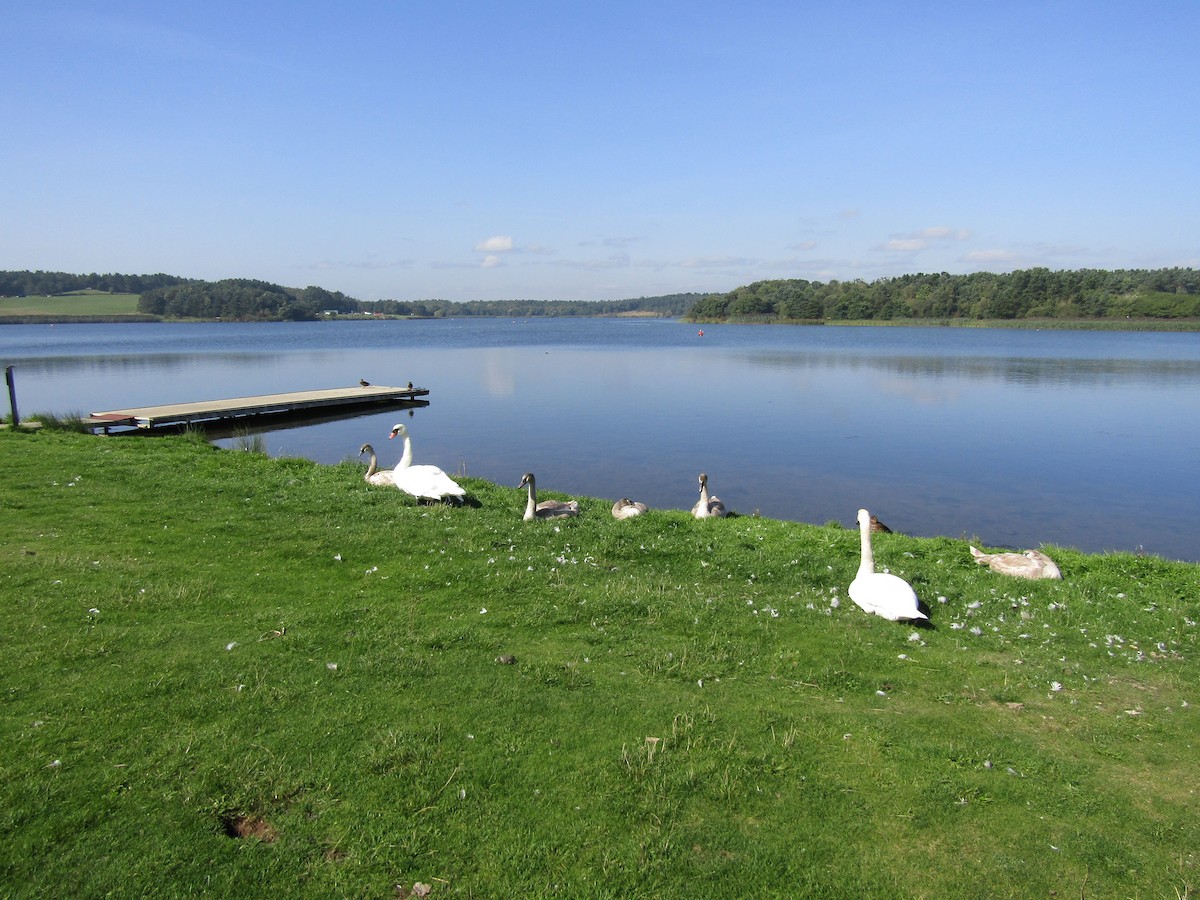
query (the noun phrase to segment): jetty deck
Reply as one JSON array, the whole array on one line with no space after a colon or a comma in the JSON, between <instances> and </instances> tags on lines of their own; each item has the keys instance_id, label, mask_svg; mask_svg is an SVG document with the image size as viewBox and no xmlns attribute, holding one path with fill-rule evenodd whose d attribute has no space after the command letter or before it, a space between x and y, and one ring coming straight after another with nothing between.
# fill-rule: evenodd
<instances>
[{"instance_id":1,"label":"jetty deck","mask_svg":"<svg viewBox=\"0 0 1200 900\"><path fill-rule=\"evenodd\" d=\"M126 427L149 430L200 424L221 423L236 420L324 413L354 410L367 411L374 406L387 408L428 395L428 389L413 387L370 386L362 386L283 393L92 412L84 421L85 425L107 431L113 427Z\"/></svg>"}]
</instances>

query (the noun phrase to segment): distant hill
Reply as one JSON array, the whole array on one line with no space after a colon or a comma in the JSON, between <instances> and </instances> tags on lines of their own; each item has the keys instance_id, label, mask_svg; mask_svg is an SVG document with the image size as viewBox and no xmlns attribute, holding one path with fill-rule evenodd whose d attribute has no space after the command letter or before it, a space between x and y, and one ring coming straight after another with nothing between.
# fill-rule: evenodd
<instances>
[{"instance_id":1,"label":"distant hill","mask_svg":"<svg viewBox=\"0 0 1200 900\"><path fill-rule=\"evenodd\" d=\"M40 318L67 319L140 315L148 320L185 319L260 321L312 320L334 316L435 317L499 316L508 317L649 315L658 316L681 316L705 294L679 294L614 301L545 301L519 300L458 302L433 299L413 302L392 300L364 301L314 286L298 289L252 279L226 279L214 282L164 275L72 274L56 272L0 272L0 320ZM125 298L118 304L113 298Z\"/></svg>"},{"instance_id":2,"label":"distant hill","mask_svg":"<svg viewBox=\"0 0 1200 900\"><path fill-rule=\"evenodd\" d=\"M724 321L759 322L813 321L976 320L1192 319L1200 318L1200 273L1193 269L1053 271L1041 268L1003 274L977 273L968 275L922 274L882 278L868 283L862 280L817 282L795 279L760 281L726 293L709 295L691 307L687 317L696 322Z\"/></svg>"},{"instance_id":3,"label":"distant hill","mask_svg":"<svg viewBox=\"0 0 1200 900\"><path fill-rule=\"evenodd\" d=\"M1007 273L921 274L862 280L818 282L799 279L762 280L725 293L685 293L611 301L499 301L395 300L363 301L319 287L291 288L253 279L225 279L213 282L167 275L73 274L54 272L0 272L0 321L175 319L262 321L301 321L342 316L417 317L579 317L640 315L684 318L689 321L780 323L875 321L885 322L1080 321L1200 322L1200 272L1190 268L1146 270L1052 270L1038 268Z\"/></svg>"}]
</instances>

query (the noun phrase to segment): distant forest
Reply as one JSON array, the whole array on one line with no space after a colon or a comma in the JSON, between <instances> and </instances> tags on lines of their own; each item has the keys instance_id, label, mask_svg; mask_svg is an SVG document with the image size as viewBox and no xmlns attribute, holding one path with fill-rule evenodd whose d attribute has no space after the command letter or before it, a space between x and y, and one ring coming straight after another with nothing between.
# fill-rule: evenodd
<instances>
[{"instance_id":1,"label":"distant forest","mask_svg":"<svg viewBox=\"0 0 1200 900\"><path fill-rule=\"evenodd\" d=\"M861 280L817 282L796 279L760 281L723 294L707 295L691 307L686 318L697 322L720 321L768 322L973 319L977 320L1146 318L1171 319L1200 317L1200 272L1193 269L1052 271L1043 267L1003 274L979 273L966 275L920 274L881 278L869 283Z\"/></svg>"},{"instance_id":2,"label":"distant forest","mask_svg":"<svg viewBox=\"0 0 1200 900\"><path fill-rule=\"evenodd\" d=\"M480 316L513 317L597 316L635 314L678 317L705 295L696 293L634 298L616 301L551 301L517 300L456 302L444 300L399 301L395 300L364 301L314 286L298 289L251 279L229 279L213 282L165 275L73 274L54 272L0 271L0 297L52 295L89 290L139 294L138 312L163 318L222 319L245 321L300 321L327 318L329 314L427 318Z\"/></svg>"},{"instance_id":3,"label":"distant forest","mask_svg":"<svg viewBox=\"0 0 1200 900\"><path fill-rule=\"evenodd\" d=\"M644 315L681 317L694 322L801 322L885 320L1150 319L1200 319L1200 272L1193 269L1053 271L1039 267L1005 274L917 274L876 279L820 282L795 279L760 281L723 294L689 293L611 301L551 301L519 300L458 302L442 300L402 301L393 300L363 301L319 287L289 288L253 279L229 279L212 282L167 275L73 274L36 271L0 272L0 297L52 295L88 290L139 295L138 312L167 319L220 319L244 321L305 321L335 316L368 315L395 317L518 317Z\"/></svg>"}]
</instances>

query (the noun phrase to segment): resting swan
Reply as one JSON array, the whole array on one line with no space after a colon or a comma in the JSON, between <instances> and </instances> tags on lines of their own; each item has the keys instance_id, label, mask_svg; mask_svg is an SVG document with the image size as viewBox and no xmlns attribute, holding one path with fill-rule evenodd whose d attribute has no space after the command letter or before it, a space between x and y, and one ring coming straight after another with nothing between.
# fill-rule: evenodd
<instances>
[{"instance_id":1,"label":"resting swan","mask_svg":"<svg viewBox=\"0 0 1200 900\"><path fill-rule=\"evenodd\" d=\"M412 465L412 442L404 424L396 424L392 430L388 439L401 435L404 439L404 449L402 457L392 473L396 487L419 499L442 500L450 496L461 501L465 496L466 491L439 468L431 465Z\"/></svg>"},{"instance_id":2,"label":"resting swan","mask_svg":"<svg viewBox=\"0 0 1200 900\"><path fill-rule=\"evenodd\" d=\"M526 506L523 516L523 521L530 521L536 518L541 519L577 516L579 512L578 500L565 501L549 500L537 502L536 497L535 476L531 473L525 473L517 487L527 487L528 497Z\"/></svg>"},{"instance_id":3,"label":"resting swan","mask_svg":"<svg viewBox=\"0 0 1200 900\"><path fill-rule=\"evenodd\" d=\"M852 600L865 611L893 621L928 621L928 617L919 610L917 594L906 581L892 574L876 572L871 544L871 517L867 510L859 509L857 518L861 542L861 562L856 576L849 587L848 592Z\"/></svg>"},{"instance_id":4,"label":"resting swan","mask_svg":"<svg viewBox=\"0 0 1200 900\"><path fill-rule=\"evenodd\" d=\"M377 466L377 457L374 449L371 444L367 443L360 446L360 455L369 454L368 468L364 480L371 485L395 487L395 483L392 471L378 471Z\"/></svg>"},{"instance_id":5,"label":"resting swan","mask_svg":"<svg viewBox=\"0 0 1200 900\"><path fill-rule=\"evenodd\" d=\"M707 476L704 472L699 477L699 499L692 511L693 516L697 518L718 517L725 517L727 512L723 502L715 496L710 497L707 484Z\"/></svg>"},{"instance_id":6,"label":"resting swan","mask_svg":"<svg viewBox=\"0 0 1200 900\"><path fill-rule=\"evenodd\" d=\"M970 551L976 562L982 565L986 565L994 571L1003 574L1030 579L1062 579L1061 572L1052 559L1042 552L1035 550L1028 550L1023 553L1007 552L988 554L982 552L973 546L969 546Z\"/></svg>"},{"instance_id":7,"label":"resting swan","mask_svg":"<svg viewBox=\"0 0 1200 900\"><path fill-rule=\"evenodd\" d=\"M612 506L612 515L618 519L624 519L634 517L647 511L648 507L645 503L637 502L631 500L627 498L621 498Z\"/></svg>"}]
</instances>

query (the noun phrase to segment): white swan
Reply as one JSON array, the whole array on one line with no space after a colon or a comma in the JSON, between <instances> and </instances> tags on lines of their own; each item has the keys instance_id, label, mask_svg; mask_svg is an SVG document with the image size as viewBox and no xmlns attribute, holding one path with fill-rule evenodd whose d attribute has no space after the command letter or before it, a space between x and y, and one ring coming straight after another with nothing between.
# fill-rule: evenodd
<instances>
[{"instance_id":1,"label":"white swan","mask_svg":"<svg viewBox=\"0 0 1200 900\"><path fill-rule=\"evenodd\" d=\"M723 502L717 497L709 495L707 483L708 477L703 472L699 476L699 499L691 511L695 518L720 517L725 517L727 512Z\"/></svg>"},{"instance_id":2,"label":"white swan","mask_svg":"<svg viewBox=\"0 0 1200 900\"><path fill-rule=\"evenodd\" d=\"M1030 579L1062 579L1061 572L1052 559L1041 551L1029 550L1023 553L1007 552L988 554L984 553L973 546L969 546L970 551L976 562L987 566L998 573Z\"/></svg>"},{"instance_id":3,"label":"white swan","mask_svg":"<svg viewBox=\"0 0 1200 900\"><path fill-rule=\"evenodd\" d=\"M450 496L461 501L465 496L465 490L455 482L441 469L432 465L412 465L412 442L404 424L396 424L392 430L388 439L401 435L404 439L404 449L402 457L392 473L396 487L419 499L442 500Z\"/></svg>"},{"instance_id":4,"label":"white swan","mask_svg":"<svg viewBox=\"0 0 1200 900\"><path fill-rule=\"evenodd\" d=\"M377 470L377 457L374 449L371 444L367 443L360 446L360 455L369 454L368 468L364 478L366 482L374 485L395 487L392 470L381 471Z\"/></svg>"},{"instance_id":5,"label":"white swan","mask_svg":"<svg viewBox=\"0 0 1200 900\"><path fill-rule=\"evenodd\" d=\"M622 498L615 502L612 508L612 515L618 519L624 519L634 517L647 511L648 507L645 503L637 502L631 500L627 498Z\"/></svg>"},{"instance_id":6,"label":"white swan","mask_svg":"<svg viewBox=\"0 0 1200 900\"><path fill-rule=\"evenodd\" d=\"M848 592L852 600L865 611L893 621L928 621L928 617L918 609L918 597L910 584L895 575L876 572L871 544L871 517L867 510L859 509L857 518L861 541L861 562L856 576L849 587Z\"/></svg>"},{"instance_id":7,"label":"white swan","mask_svg":"<svg viewBox=\"0 0 1200 900\"><path fill-rule=\"evenodd\" d=\"M525 473L517 487L526 487L528 494L527 504L523 516L523 521L529 521L535 519L555 518L577 516L579 512L578 500L565 501L549 500L537 502L536 497L535 476L531 473Z\"/></svg>"}]
</instances>

